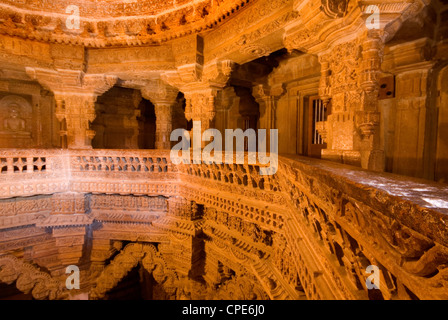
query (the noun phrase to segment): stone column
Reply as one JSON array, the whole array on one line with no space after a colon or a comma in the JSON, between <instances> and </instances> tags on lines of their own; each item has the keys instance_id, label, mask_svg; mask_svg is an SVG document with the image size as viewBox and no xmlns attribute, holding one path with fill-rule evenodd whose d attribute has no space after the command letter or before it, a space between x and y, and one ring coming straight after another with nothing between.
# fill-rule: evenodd
<instances>
[{"instance_id":1,"label":"stone column","mask_svg":"<svg viewBox=\"0 0 448 320\"><path fill-rule=\"evenodd\" d=\"M57 119L61 122L65 119L66 123L67 147L71 149L88 149L92 147L91 142L95 135L95 131L90 129L90 125L94 120L96 116L95 109L96 95L84 96L85 95L57 94L55 97L57 105L56 114Z\"/></svg>"},{"instance_id":2,"label":"stone column","mask_svg":"<svg viewBox=\"0 0 448 320\"><path fill-rule=\"evenodd\" d=\"M156 149L170 149L171 147L170 136L173 129L172 126L172 110L173 106L176 102L176 99L179 91L159 80L149 84L142 89L142 93L143 97L149 100L154 104L156 119L156 141L155 143Z\"/></svg>"},{"instance_id":3,"label":"stone column","mask_svg":"<svg viewBox=\"0 0 448 320\"><path fill-rule=\"evenodd\" d=\"M385 155L380 142L380 113L378 107L379 77L381 70L381 64L383 56L384 44L382 37L384 32L372 30L367 32L363 40L362 47L362 57L360 77L360 88L362 89L361 102L361 110L356 113L355 119L355 123L360 135L361 139L360 143L361 165L364 168L377 171L384 171L385 167Z\"/></svg>"},{"instance_id":4,"label":"stone column","mask_svg":"<svg viewBox=\"0 0 448 320\"><path fill-rule=\"evenodd\" d=\"M26 68L27 73L31 78L35 79L45 88L53 92L57 103L56 116L60 122L66 120L67 147L71 149L87 149L92 148L91 142L95 134L95 132L89 128L96 116L95 109L95 104L97 97L101 95L112 87L117 82L117 77L113 76L86 74L82 71L66 70L56 70L32 68Z\"/></svg>"},{"instance_id":5,"label":"stone column","mask_svg":"<svg viewBox=\"0 0 448 320\"><path fill-rule=\"evenodd\" d=\"M156 149L171 149L170 137L172 130L172 104L156 103L155 102L156 128L156 139L155 143Z\"/></svg>"},{"instance_id":6,"label":"stone column","mask_svg":"<svg viewBox=\"0 0 448 320\"><path fill-rule=\"evenodd\" d=\"M239 99L235 92L233 87L229 87L222 90L221 95L220 101L216 105L215 125L216 129L223 133L224 133L225 129L232 129L230 126L230 116L229 112L232 107L234 103L235 99Z\"/></svg>"},{"instance_id":7,"label":"stone column","mask_svg":"<svg viewBox=\"0 0 448 320\"><path fill-rule=\"evenodd\" d=\"M331 112L326 121L317 124L317 128L327 145L327 149L322 150L322 158L339 162L360 166L367 169L380 171L384 171L384 152L380 146L380 133L379 129L380 117L378 110L378 97L379 81L378 76L381 71L381 64L383 52L383 32L376 30L369 30L363 36L349 42L340 44L334 47L327 53L319 56L322 68L319 93L326 107L331 104Z\"/></svg>"},{"instance_id":8,"label":"stone column","mask_svg":"<svg viewBox=\"0 0 448 320\"><path fill-rule=\"evenodd\" d=\"M222 91L226 86L234 66L233 62L228 59L223 61L213 61L203 66L199 66L195 64L184 66L179 66L177 72L169 72L163 75L164 79L173 86L179 89L185 95L186 103L185 115L187 120L197 121L201 121L201 133L214 126L214 120L216 113L216 109L215 105L219 103L218 100ZM204 141L202 145L204 148Z\"/></svg>"},{"instance_id":9,"label":"stone column","mask_svg":"<svg viewBox=\"0 0 448 320\"><path fill-rule=\"evenodd\" d=\"M133 109L129 111L129 115L125 119L125 127L130 134L126 137L126 148L131 149L139 149L138 137L139 139L139 128L138 117L141 116L141 112L139 108L139 105L142 99L141 91L134 90L132 97L132 105Z\"/></svg>"},{"instance_id":10,"label":"stone column","mask_svg":"<svg viewBox=\"0 0 448 320\"><path fill-rule=\"evenodd\" d=\"M210 128L214 126L214 119L216 114L215 101L217 97L218 93L218 89L206 86L205 88L194 89L190 91L184 91L186 101L185 116L187 120L196 121L201 121L201 133Z\"/></svg>"},{"instance_id":11,"label":"stone column","mask_svg":"<svg viewBox=\"0 0 448 320\"><path fill-rule=\"evenodd\" d=\"M267 150L271 150L270 141L270 129L277 129L276 116L276 110L278 101L283 94L284 90L282 86L270 87L263 85L258 85L252 88L252 93L253 95L259 105L260 109L260 114L259 125L260 129L266 129L266 146Z\"/></svg>"}]
</instances>

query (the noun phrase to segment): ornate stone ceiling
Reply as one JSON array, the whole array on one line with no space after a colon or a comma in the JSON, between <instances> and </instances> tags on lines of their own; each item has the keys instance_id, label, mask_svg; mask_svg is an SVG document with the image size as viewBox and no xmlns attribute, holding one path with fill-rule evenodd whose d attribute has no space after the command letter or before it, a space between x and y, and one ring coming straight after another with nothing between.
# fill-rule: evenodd
<instances>
[{"instance_id":1,"label":"ornate stone ceiling","mask_svg":"<svg viewBox=\"0 0 448 320\"><path fill-rule=\"evenodd\" d=\"M137 88L136 81L165 77L168 72L174 72L184 82L194 82L201 79L203 71L218 61L231 61L237 64L243 64L285 48L289 51L295 50L320 56L330 50L339 43L351 41L368 31L365 24L369 15L366 11L369 5L376 4L381 13L381 36L386 43L400 28L403 22L416 15L427 5L429 0L410 0L406 1L386 0L233 0L143 0L139 1L131 0L0 0L0 77L4 78L29 81L24 66L35 68L75 70L82 73L112 75L118 77L118 83L126 87ZM79 28L70 29L67 22L77 12L68 10L71 5L79 9Z\"/></svg>"},{"instance_id":2,"label":"ornate stone ceiling","mask_svg":"<svg viewBox=\"0 0 448 320\"><path fill-rule=\"evenodd\" d=\"M0 33L18 36L25 38L52 42L78 44L93 47L100 47L114 45L135 45L156 44L185 35L210 29L223 22L249 4L258 0L173 0L79 0L75 1L63 0L5 0L0 3ZM79 14L79 28L72 28L67 24L67 20Z\"/></svg>"}]
</instances>

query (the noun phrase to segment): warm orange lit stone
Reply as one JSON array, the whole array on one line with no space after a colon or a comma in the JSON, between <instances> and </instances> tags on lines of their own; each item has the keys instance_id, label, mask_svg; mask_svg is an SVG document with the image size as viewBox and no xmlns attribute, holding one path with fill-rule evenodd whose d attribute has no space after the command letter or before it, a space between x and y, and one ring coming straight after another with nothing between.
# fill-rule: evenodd
<instances>
[{"instance_id":1,"label":"warm orange lit stone","mask_svg":"<svg viewBox=\"0 0 448 320\"><path fill-rule=\"evenodd\" d=\"M378 1L316 0L198 0L154 1L82 0L24 1L2 0L0 10L0 299L441 299L448 299L447 269L448 261L448 54L447 1ZM224 129L278 129L279 169L274 176L260 176L258 164L172 164L170 133L177 128L192 129L192 121L201 121L201 132L211 128ZM68 290L66 269L70 264L80 268L80 289ZM380 269L379 290L368 290L366 268L372 264ZM368 29L374 11L367 11L369 4L378 10L381 24L375 29Z\"/></svg>"}]
</instances>

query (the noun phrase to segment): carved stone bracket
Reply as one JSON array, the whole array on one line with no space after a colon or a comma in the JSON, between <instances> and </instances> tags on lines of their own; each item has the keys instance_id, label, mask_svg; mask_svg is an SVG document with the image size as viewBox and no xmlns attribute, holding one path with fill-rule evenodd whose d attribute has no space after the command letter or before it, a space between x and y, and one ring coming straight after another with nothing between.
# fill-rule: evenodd
<instances>
[{"instance_id":1,"label":"carved stone bracket","mask_svg":"<svg viewBox=\"0 0 448 320\"><path fill-rule=\"evenodd\" d=\"M95 111L95 104L97 97L101 95L108 90L118 81L116 76L92 74L86 74L82 71L64 70L54 70L35 68L26 68L26 71L31 78L36 80L45 88L53 92L57 103L56 116L60 122L66 119L66 132L61 133L67 135L67 144L68 148L77 149L91 148L91 141L96 133L90 129L90 125L94 120L96 116Z\"/></svg>"},{"instance_id":2,"label":"carved stone bracket","mask_svg":"<svg viewBox=\"0 0 448 320\"><path fill-rule=\"evenodd\" d=\"M31 293L35 299L41 300L46 298L51 300L60 298L62 293L61 286L59 282L48 274L40 270L36 267L28 263L22 261L11 255L8 255L0 257L0 281L9 284L16 282L16 287L21 291L25 293Z\"/></svg>"},{"instance_id":3,"label":"carved stone bracket","mask_svg":"<svg viewBox=\"0 0 448 320\"><path fill-rule=\"evenodd\" d=\"M223 61L214 61L202 66L197 64L182 66L175 72L170 72L166 73L162 76L164 80L181 91L185 94L186 102L185 116L187 120L201 121L202 127L202 132L209 128L212 124L215 116L216 111L215 107L218 101L216 100L220 93L225 87L229 79L234 66L233 62L229 60Z\"/></svg>"},{"instance_id":4,"label":"carved stone bracket","mask_svg":"<svg viewBox=\"0 0 448 320\"><path fill-rule=\"evenodd\" d=\"M309 2L307 6L301 1L297 1L295 6L301 18L295 21L291 21L285 29L284 42L286 48L290 51L294 49L310 53L315 54L331 49L334 43L343 39L347 42L352 40L360 36L367 30L369 30L366 22L372 16L372 12L367 10L372 4L380 13L380 30L385 32L384 39L391 39L400 28L402 24L405 20L418 14L429 2L425 0L415 0L398 2L393 0L378 1L372 0L360 1L336 0L322 0L320 1Z\"/></svg>"}]
</instances>

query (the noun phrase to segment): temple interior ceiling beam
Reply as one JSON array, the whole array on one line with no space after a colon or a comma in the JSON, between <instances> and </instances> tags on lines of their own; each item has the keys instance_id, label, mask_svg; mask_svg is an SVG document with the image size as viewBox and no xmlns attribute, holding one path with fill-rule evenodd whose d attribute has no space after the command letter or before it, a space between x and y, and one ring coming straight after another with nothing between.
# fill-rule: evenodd
<instances>
[{"instance_id":1,"label":"temple interior ceiling beam","mask_svg":"<svg viewBox=\"0 0 448 320\"><path fill-rule=\"evenodd\" d=\"M365 11L368 5L377 5L382 14L380 27L384 32L384 41L391 39L406 19L417 15L427 3L421 0L399 3L393 1L367 2L341 1L345 10L331 14L334 1L322 1L265 0L252 1L240 8L239 13L226 23L214 26L211 30L194 32L157 44L149 44L141 43L137 45L125 41L124 36L115 38L124 40L123 45L108 48L92 46L86 43L55 43L45 38L24 39L11 32L12 22L18 29L28 19L26 15L17 21L11 21L14 10L10 8L0 18L0 30L4 31L0 38L0 51L5 59L23 65L34 67L57 68L79 70L90 73L102 73L113 74L124 80L139 79L148 79L155 73L162 73L173 70L188 69L191 64L204 65L217 60L231 60L238 64L242 64L270 54L284 47L291 51L297 50L314 54L321 54L339 43L353 40L366 29L366 20L368 16ZM200 69L196 68L196 73L201 73Z\"/></svg>"}]
</instances>

